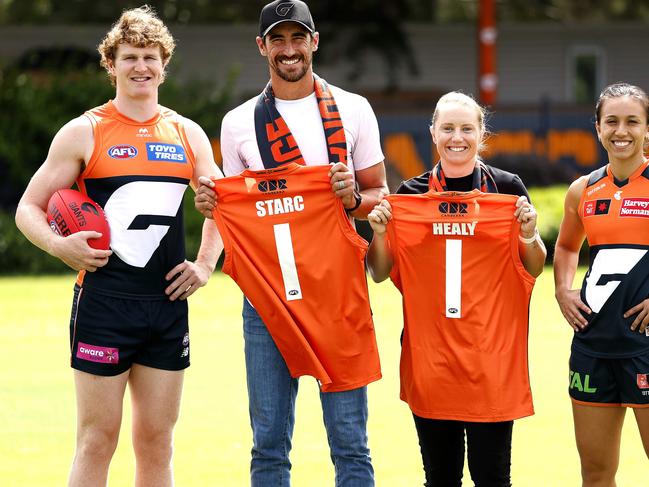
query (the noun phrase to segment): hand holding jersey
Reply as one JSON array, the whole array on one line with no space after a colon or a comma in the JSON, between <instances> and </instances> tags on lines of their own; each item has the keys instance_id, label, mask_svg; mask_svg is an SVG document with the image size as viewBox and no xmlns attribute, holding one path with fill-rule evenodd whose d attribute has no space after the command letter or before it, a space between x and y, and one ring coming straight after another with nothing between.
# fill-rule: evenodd
<instances>
[{"instance_id":1,"label":"hand holding jersey","mask_svg":"<svg viewBox=\"0 0 649 487\"><path fill-rule=\"evenodd\" d=\"M376 205L368 215L368 221L375 236L384 236L387 231L387 225L392 217L391 211L392 209L388 199L384 199L377 205Z\"/></svg>"},{"instance_id":2,"label":"hand holding jersey","mask_svg":"<svg viewBox=\"0 0 649 487\"><path fill-rule=\"evenodd\" d=\"M343 162L336 162L330 169L328 175L330 178L331 188L337 198L341 199L343 206L347 209L356 209L360 204L360 195L356 190L355 185L356 185L353 172ZM200 184L194 199L196 209L207 218L213 218L213 211L216 205L216 195L214 189L214 183L210 178L202 177L198 179Z\"/></svg>"},{"instance_id":3,"label":"hand holding jersey","mask_svg":"<svg viewBox=\"0 0 649 487\"><path fill-rule=\"evenodd\" d=\"M330 179L332 190L337 198L341 199L343 206L347 209L353 208L356 202L355 199L355 184L353 172L349 169L345 163L341 162L336 162L329 170L328 175Z\"/></svg>"},{"instance_id":4,"label":"hand holding jersey","mask_svg":"<svg viewBox=\"0 0 649 487\"><path fill-rule=\"evenodd\" d=\"M524 238L530 238L536 235L536 226L537 214L535 209L529 202L525 196L520 196L516 202L516 209L513 216L521 223L521 236ZM387 230L387 224L391 218L391 207L388 200L384 199L377 205L373 209L368 215L368 220L375 235L384 235Z\"/></svg>"},{"instance_id":5,"label":"hand holding jersey","mask_svg":"<svg viewBox=\"0 0 649 487\"><path fill-rule=\"evenodd\" d=\"M214 188L214 183L208 176L201 176L199 179L199 186L196 191L194 199L196 209L206 218L213 219L213 213L216 203L216 198Z\"/></svg>"},{"instance_id":6,"label":"hand holding jersey","mask_svg":"<svg viewBox=\"0 0 649 487\"><path fill-rule=\"evenodd\" d=\"M525 243L531 243L534 241L532 240L528 242L528 240L536 236L537 228L537 213L534 207L525 196L520 196L516 202L516 209L514 215L517 220L521 223L520 230L520 235Z\"/></svg>"}]
</instances>

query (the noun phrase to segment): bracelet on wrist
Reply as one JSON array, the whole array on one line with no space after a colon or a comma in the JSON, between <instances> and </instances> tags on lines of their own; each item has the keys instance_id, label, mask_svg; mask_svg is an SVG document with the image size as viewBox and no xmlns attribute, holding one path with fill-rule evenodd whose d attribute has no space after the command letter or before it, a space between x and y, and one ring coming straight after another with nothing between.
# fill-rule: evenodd
<instances>
[{"instance_id":1,"label":"bracelet on wrist","mask_svg":"<svg viewBox=\"0 0 649 487\"><path fill-rule=\"evenodd\" d=\"M537 228L535 228L534 234L530 237L524 237L519 234L518 238L519 238L520 241L526 245L530 245L536 241L538 236L539 236L539 232Z\"/></svg>"}]
</instances>

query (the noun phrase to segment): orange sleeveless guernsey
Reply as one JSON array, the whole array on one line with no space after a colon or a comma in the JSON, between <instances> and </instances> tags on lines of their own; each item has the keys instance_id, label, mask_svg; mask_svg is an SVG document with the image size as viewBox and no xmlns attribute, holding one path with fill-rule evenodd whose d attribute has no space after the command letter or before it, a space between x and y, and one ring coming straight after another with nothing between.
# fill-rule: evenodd
<instances>
[{"instance_id":1,"label":"orange sleeveless guernsey","mask_svg":"<svg viewBox=\"0 0 649 487\"><path fill-rule=\"evenodd\" d=\"M111 101L84 114L92 123L95 150L77 180L78 189L103 207L111 228L111 248L114 252L107 265L92 273L81 272L76 280L78 284L113 294L163 297L168 283L164 278L167 272L185 259L182 198L194 172L195 159L185 134L181 118L177 113L162 106L153 118L144 122L135 121L119 113Z\"/></svg>"},{"instance_id":2,"label":"orange sleeveless guernsey","mask_svg":"<svg viewBox=\"0 0 649 487\"><path fill-rule=\"evenodd\" d=\"M340 201L332 192L327 166L303 166L293 163L274 169L258 171L244 171L241 175L214 180L218 203L213 213L226 248L223 271L233 278L262 318L293 376L311 375L319 380L322 392L344 391L360 387L381 378L379 359L369 301L364 264L367 242L355 232Z\"/></svg>"},{"instance_id":3,"label":"orange sleeveless guernsey","mask_svg":"<svg viewBox=\"0 0 649 487\"><path fill-rule=\"evenodd\" d=\"M589 324L584 330L574 335L572 347L585 354L597 357L614 358L632 357L649 352L649 332L642 334L631 330L630 326L637 315L624 318L623 314L649 296L649 161L645 161L629 178L623 181L616 180L608 165L591 173L580 199L578 213L584 228L589 246L589 269L582 284L581 299L594 311L587 319Z\"/></svg>"},{"instance_id":4,"label":"orange sleeveless guernsey","mask_svg":"<svg viewBox=\"0 0 649 487\"><path fill-rule=\"evenodd\" d=\"M529 381L527 347L530 296L535 280L524 268L518 253L519 224L514 217L516 195L485 194L475 190L467 193L428 193L417 195L391 195L386 197L392 206L393 217L388 226L388 241L393 253L394 262L390 278L403 295L404 330L400 368L402 398L416 415L427 418L479 422L506 421L534 414Z\"/></svg>"}]
</instances>

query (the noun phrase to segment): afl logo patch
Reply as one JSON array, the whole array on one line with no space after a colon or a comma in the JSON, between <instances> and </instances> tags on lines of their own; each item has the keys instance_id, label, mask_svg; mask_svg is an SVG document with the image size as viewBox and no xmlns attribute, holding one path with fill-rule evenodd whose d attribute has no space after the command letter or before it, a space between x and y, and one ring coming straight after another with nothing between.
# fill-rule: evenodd
<instances>
[{"instance_id":1,"label":"afl logo patch","mask_svg":"<svg viewBox=\"0 0 649 487\"><path fill-rule=\"evenodd\" d=\"M610 209L611 199L599 199L597 200L590 200L584 202L583 212L583 216L586 217L598 215L604 215L608 214Z\"/></svg>"},{"instance_id":2,"label":"afl logo patch","mask_svg":"<svg viewBox=\"0 0 649 487\"><path fill-rule=\"evenodd\" d=\"M116 145L108 148L108 154L111 158L122 159L132 158L136 156L138 152L136 148L132 146L128 145Z\"/></svg>"}]
</instances>

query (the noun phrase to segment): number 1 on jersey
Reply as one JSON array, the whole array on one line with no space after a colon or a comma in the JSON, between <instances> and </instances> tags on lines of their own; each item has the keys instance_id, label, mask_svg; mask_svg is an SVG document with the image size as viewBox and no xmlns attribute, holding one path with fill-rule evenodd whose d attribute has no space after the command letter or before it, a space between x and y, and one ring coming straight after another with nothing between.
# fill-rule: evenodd
<instances>
[{"instance_id":1,"label":"number 1 on jersey","mask_svg":"<svg viewBox=\"0 0 649 487\"><path fill-rule=\"evenodd\" d=\"M451 318L462 318L461 301L461 293L462 287L461 283L462 277L462 240L454 240L448 239L446 242L446 297L446 317Z\"/></svg>"},{"instance_id":2,"label":"number 1 on jersey","mask_svg":"<svg viewBox=\"0 0 649 487\"><path fill-rule=\"evenodd\" d=\"M273 225L276 247L287 301L298 300L302 299L302 293L296 267L293 247L290 229L290 225L287 223Z\"/></svg>"}]
</instances>

